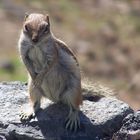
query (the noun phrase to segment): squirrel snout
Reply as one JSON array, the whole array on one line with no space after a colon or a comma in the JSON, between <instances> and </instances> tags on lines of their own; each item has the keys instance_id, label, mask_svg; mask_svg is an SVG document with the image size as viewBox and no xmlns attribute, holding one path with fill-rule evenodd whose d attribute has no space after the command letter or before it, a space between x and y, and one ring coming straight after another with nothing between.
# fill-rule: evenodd
<instances>
[{"instance_id":1,"label":"squirrel snout","mask_svg":"<svg viewBox=\"0 0 140 140\"><path fill-rule=\"evenodd\" d=\"M33 38L32 40L35 44L36 42L37 44L38 40L37 38Z\"/></svg>"},{"instance_id":2,"label":"squirrel snout","mask_svg":"<svg viewBox=\"0 0 140 140\"><path fill-rule=\"evenodd\" d=\"M37 43L38 41L38 37L37 33L33 33L31 38L33 42L33 43Z\"/></svg>"}]
</instances>

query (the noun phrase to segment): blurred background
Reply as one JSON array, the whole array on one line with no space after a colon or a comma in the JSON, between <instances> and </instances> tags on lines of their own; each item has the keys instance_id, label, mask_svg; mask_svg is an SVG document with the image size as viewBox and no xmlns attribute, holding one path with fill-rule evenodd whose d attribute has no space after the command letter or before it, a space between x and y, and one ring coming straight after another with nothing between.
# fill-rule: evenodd
<instances>
[{"instance_id":1,"label":"blurred background","mask_svg":"<svg viewBox=\"0 0 140 140\"><path fill-rule=\"evenodd\" d=\"M94 82L98 82L102 83L107 86L115 89L118 98L128 103L132 108L136 110L140 109L140 1L138 0L58 0L0 0L0 81L15 81L13 80L27 81L27 73L24 66L21 62L19 57L17 44L22 26L25 12L31 13L32 12L49 13L51 22L51 27L53 32L55 36L66 42L73 50L76 54L78 58L81 68L82 74L84 78L86 77Z\"/></svg>"}]
</instances>

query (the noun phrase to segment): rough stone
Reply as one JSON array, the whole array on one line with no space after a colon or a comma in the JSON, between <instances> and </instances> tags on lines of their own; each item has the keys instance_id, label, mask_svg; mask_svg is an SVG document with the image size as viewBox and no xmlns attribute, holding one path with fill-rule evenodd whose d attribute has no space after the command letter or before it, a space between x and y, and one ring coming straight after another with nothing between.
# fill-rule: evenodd
<instances>
[{"instance_id":1,"label":"rough stone","mask_svg":"<svg viewBox=\"0 0 140 140\"><path fill-rule=\"evenodd\" d=\"M64 123L68 112L68 107L60 103L56 104L48 100L43 100L42 110L38 113L36 118L26 125L21 123L19 119L19 115L23 109L26 112L30 111L30 108L26 84L19 82L14 82L6 83L8 82L0 83L0 99L1 97L0 104L0 140L5 140L3 139L10 140L110 140L113 134L119 130L122 124L122 119L134 111L125 103L114 98L108 97L104 97L95 102L86 100L84 102L79 113L80 116L81 126L80 130L76 133L67 131L64 127Z\"/></svg>"},{"instance_id":2,"label":"rough stone","mask_svg":"<svg viewBox=\"0 0 140 140\"><path fill-rule=\"evenodd\" d=\"M115 134L114 133L114 137L113 140L139 140L140 138L140 111L137 111L137 112L127 115L124 119L122 123L123 123L123 124L120 130Z\"/></svg>"}]
</instances>

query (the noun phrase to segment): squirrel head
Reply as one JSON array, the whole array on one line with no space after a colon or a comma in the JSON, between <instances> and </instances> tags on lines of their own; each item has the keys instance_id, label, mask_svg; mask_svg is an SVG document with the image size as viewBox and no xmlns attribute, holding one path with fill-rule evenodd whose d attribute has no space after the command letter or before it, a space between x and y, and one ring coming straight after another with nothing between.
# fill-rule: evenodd
<instances>
[{"instance_id":1,"label":"squirrel head","mask_svg":"<svg viewBox=\"0 0 140 140\"><path fill-rule=\"evenodd\" d=\"M33 13L31 14L26 14L24 20L23 28L23 32L32 42L32 43L36 44L37 43L45 38L50 35L50 23L48 14L45 15L41 14Z\"/></svg>"}]
</instances>

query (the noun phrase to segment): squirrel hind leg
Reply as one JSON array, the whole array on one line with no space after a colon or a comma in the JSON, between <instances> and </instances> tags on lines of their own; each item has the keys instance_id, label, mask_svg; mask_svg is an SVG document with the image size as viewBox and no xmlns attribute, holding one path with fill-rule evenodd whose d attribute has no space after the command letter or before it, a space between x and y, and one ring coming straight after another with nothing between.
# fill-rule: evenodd
<instances>
[{"instance_id":1,"label":"squirrel hind leg","mask_svg":"<svg viewBox=\"0 0 140 140\"><path fill-rule=\"evenodd\" d=\"M78 92L74 92L74 89L73 91L71 90L67 90L63 96L62 99L63 102L68 105L69 109L69 112L65 122L65 128L71 131L72 131L76 132L80 127L79 111L79 106L81 103L81 99L80 92L78 95Z\"/></svg>"},{"instance_id":2,"label":"squirrel hind leg","mask_svg":"<svg viewBox=\"0 0 140 140\"><path fill-rule=\"evenodd\" d=\"M74 109L71 105L70 110L65 122L65 128L68 130L75 132L80 128L80 120L78 114L78 110Z\"/></svg>"}]
</instances>

